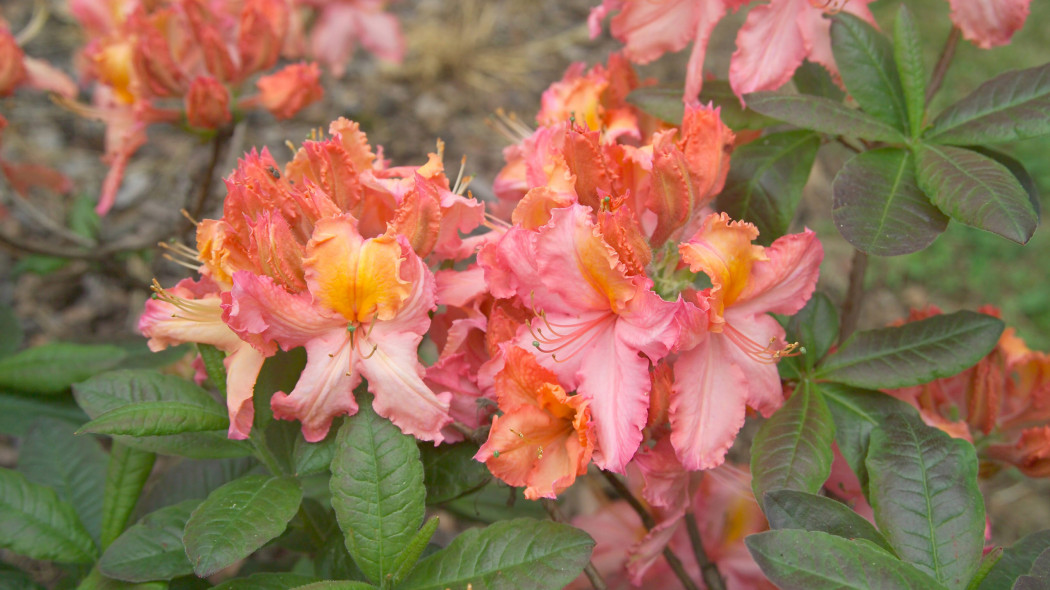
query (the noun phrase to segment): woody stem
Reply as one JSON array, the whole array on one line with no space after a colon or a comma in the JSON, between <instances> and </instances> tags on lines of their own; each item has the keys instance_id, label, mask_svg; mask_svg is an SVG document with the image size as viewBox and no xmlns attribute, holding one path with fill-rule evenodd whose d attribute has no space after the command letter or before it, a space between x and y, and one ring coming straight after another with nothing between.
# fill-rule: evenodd
<instances>
[{"instance_id":1,"label":"woody stem","mask_svg":"<svg viewBox=\"0 0 1050 590\"><path fill-rule=\"evenodd\" d=\"M942 85L945 76L954 56L955 51L962 33L959 28L953 27L947 39L932 73L926 95L926 104L928 106Z\"/></svg>"},{"instance_id":2,"label":"woody stem","mask_svg":"<svg viewBox=\"0 0 1050 590\"><path fill-rule=\"evenodd\" d=\"M857 326L864 296L864 279L868 263L868 257L866 253L856 249L852 260L849 278L849 284L842 308L842 319L840 324L839 337L840 343L850 336Z\"/></svg>"},{"instance_id":3,"label":"woody stem","mask_svg":"<svg viewBox=\"0 0 1050 590\"><path fill-rule=\"evenodd\" d=\"M708 590L725 590L725 583L723 578L715 563L709 559L703 546L697 522L695 516L690 510L685 513L685 519L687 530L697 563L699 564L703 578Z\"/></svg>"},{"instance_id":4,"label":"woody stem","mask_svg":"<svg viewBox=\"0 0 1050 590\"><path fill-rule=\"evenodd\" d=\"M652 530L656 524L653 518L642 504L630 491L625 484L612 473L603 470L599 471L621 498L625 499L638 515L647 531ZM680 558L673 552L669 546L665 546L662 553L665 559L686 590L699 590L699 588L686 571Z\"/></svg>"}]
</instances>

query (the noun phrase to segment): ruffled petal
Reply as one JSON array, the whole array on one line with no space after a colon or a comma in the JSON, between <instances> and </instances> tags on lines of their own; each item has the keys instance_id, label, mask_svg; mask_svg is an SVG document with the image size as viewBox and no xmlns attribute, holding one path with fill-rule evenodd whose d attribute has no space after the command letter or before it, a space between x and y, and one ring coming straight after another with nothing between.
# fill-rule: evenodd
<instances>
[{"instance_id":1,"label":"ruffled petal","mask_svg":"<svg viewBox=\"0 0 1050 590\"><path fill-rule=\"evenodd\" d=\"M228 438L241 440L247 439L250 433L254 416L253 395L255 383L266 357L245 342L225 358L224 363L227 373L227 401L230 423Z\"/></svg>"},{"instance_id":2,"label":"ruffled petal","mask_svg":"<svg viewBox=\"0 0 1050 590\"><path fill-rule=\"evenodd\" d=\"M1022 27L1029 13L1030 0L949 0L952 9L951 20L962 31L964 38L985 49L1009 43L1014 33Z\"/></svg>"},{"instance_id":3,"label":"ruffled petal","mask_svg":"<svg viewBox=\"0 0 1050 590\"><path fill-rule=\"evenodd\" d=\"M730 84L735 94L739 96L759 90L770 90L778 88L788 81L806 56L807 50L796 17L799 10L811 10L808 0L772 0L771 4L756 6L750 11L744 24L737 36L736 43L737 49L732 55L729 73Z\"/></svg>"},{"instance_id":4,"label":"ruffled petal","mask_svg":"<svg viewBox=\"0 0 1050 590\"><path fill-rule=\"evenodd\" d=\"M317 442L326 437L334 417L341 415L354 415L358 408L353 392L361 378L355 366L358 354L347 331L340 327L322 336L313 338L306 342L307 362L293 391L289 394L278 392L272 396L271 405L275 418L301 421L304 438L309 442Z\"/></svg>"},{"instance_id":5,"label":"ruffled petal","mask_svg":"<svg viewBox=\"0 0 1050 590\"><path fill-rule=\"evenodd\" d=\"M683 99L686 103L696 100L702 88L704 71L703 69L707 46L712 32L720 20L725 16L726 6L722 0L709 0L699 3L697 9L697 17L695 31L693 35L693 47L688 60L685 88Z\"/></svg>"},{"instance_id":6,"label":"ruffled petal","mask_svg":"<svg viewBox=\"0 0 1050 590\"><path fill-rule=\"evenodd\" d=\"M808 229L798 234L790 234L777 239L765 251L766 260L757 261L753 264L751 275L733 307L737 314L756 314L768 312L790 315L801 309L813 293L819 274L819 267L823 257L823 248L815 233Z\"/></svg>"},{"instance_id":7,"label":"ruffled petal","mask_svg":"<svg viewBox=\"0 0 1050 590\"><path fill-rule=\"evenodd\" d=\"M653 2L645 0L626 1L620 13L611 20L611 31L613 36L625 43L624 53L627 58L636 63L649 63L665 53L679 51L695 38L698 20L701 14L699 7L701 3L694 0L672 0L668 2Z\"/></svg>"},{"instance_id":8,"label":"ruffled petal","mask_svg":"<svg viewBox=\"0 0 1050 590\"><path fill-rule=\"evenodd\" d=\"M233 285L230 291L222 294L223 301L222 306L223 318L231 329L266 355L274 354L279 344L285 351L304 345L312 339L329 332L334 328L345 329L346 321L333 314L326 314L313 303L308 293L292 294L276 283L272 278L253 274L247 271L237 271L233 276Z\"/></svg>"}]
</instances>

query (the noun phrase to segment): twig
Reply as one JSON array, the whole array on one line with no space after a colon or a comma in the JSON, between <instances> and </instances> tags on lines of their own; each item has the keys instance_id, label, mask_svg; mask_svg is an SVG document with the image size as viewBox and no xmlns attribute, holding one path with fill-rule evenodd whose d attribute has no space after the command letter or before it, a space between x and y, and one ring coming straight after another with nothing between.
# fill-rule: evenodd
<instances>
[{"instance_id":1,"label":"twig","mask_svg":"<svg viewBox=\"0 0 1050 590\"><path fill-rule=\"evenodd\" d=\"M725 590L725 583L723 578L715 563L710 560L703 546L697 522L695 516L690 510L685 513L685 519L687 530L697 563L699 564L703 578L708 590Z\"/></svg>"},{"instance_id":2,"label":"twig","mask_svg":"<svg viewBox=\"0 0 1050 590\"><path fill-rule=\"evenodd\" d=\"M570 524L554 500L547 498L542 498L541 503L552 520L559 523ZM584 573L587 577L595 590L606 590L607 586L604 580L591 561L588 562L584 569Z\"/></svg>"},{"instance_id":3,"label":"twig","mask_svg":"<svg viewBox=\"0 0 1050 590\"><path fill-rule=\"evenodd\" d=\"M195 201L192 206L186 208L190 213L189 217L194 220L200 219L207 207L212 193L212 187L216 169L225 152L226 147L234 133L234 126L228 125L217 130L211 141L211 155L208 163L202 172ZM184 219L179 230L179 234L189 231L193 226L193 222L188 219Z\"/></svg>"},{"instance_id":4,"label":"twig","mask_svg":"<svg viewBox=\"0 0 1050 590\"><path fill-rule=\"evenodd\" d=\"M928 85L925 102L928 106L942 85L944 78L954 56L961 34L960 28L953 27L947 39L932 73L929 85Z\"/></svg>"},{"instance_id":5,"label":"twig","mask_svg":"<svg viewBox=\"0 0 1050 590\"><path fill-rule=\"evenodd\" d=\"M868 257L866 253L856 250L852 259L851 268L849 276L849 284L846 297L843 303L842 316L838 339L840 343L850 336L857 326L864 295L864 279L868 262Z\"/></svg>"},{"instance_id":6,"label":"twig","mask_svg":"<svg viewBox=\"0 0 1050 590\"><path fill-rule=\"evenodd\" d=\"M600 472L621 498L627 501L640 518L647 531L651 531L656 524L653 518L642 504L616 476L609 472L602 470ZM682 562L669 546L664 546L663 551L663 556L686 590L699 590L699 588L686 572Z\"/></svg>"}]
</instances>

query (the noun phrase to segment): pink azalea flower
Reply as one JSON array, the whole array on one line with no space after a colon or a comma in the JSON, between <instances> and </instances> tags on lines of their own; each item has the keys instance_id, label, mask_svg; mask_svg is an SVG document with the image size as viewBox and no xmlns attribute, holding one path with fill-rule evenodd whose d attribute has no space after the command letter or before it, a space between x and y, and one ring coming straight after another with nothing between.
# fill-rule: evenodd
<instances>
[{"instance_id":1,"label":"pink azalea flower","mask_svg":"<svg viewBox=\"0 0 1050 590\"><path fill-rule=\"evenodd\" d=\"M443 441L441 430L449 421L449 393L436 394L422 381L424 370L418 359L417 348L430 323L428 312L435 308L433 276L403 238L389 234L363 239L352 216L345 215L321 220L316 224L303 261L308 292L290 293L268 277L240 271L233 274L233 289L223 295L224 318L235 332L265 354L273 354L278 346L286 350L304 345L308 363L292 393L276 392L271 402L276 418L301 420L306 441L323 440L335 415L354 414L358 408L352 392L364 376L374 397L373 408L408 434L424 440Z\"/></svg>"},{"instance_id":2,"label":"pink azalea flower","mask_svg":"<svg viewBox=\"0 0 1050 590\"><path fill-rule=\"evenodd\" d=\"M738 96L759 90L775 89L787 82L805 58L820 63L835 75L837 71L830 49L830 21L822 17L824 12L842 10L852 13L874 24L874 20L867 6L872 0L820 2L815 0L773 0L752 9L737 36L737 51L732 55L729 78L732 88ZM592 38L600 34L602 21L608 13L618 11L610 23L613 36L625 43L624 54L635 63L649 63L665 53L682 50L692 41L693 47L687 68L684 101L695 100L702 88L704 59L711 32L729 9L736 10L752 0L669 0L663 3L644 0L604 0L602 4L592 10L589 21Z\"/></svg>"},{"instance_id":3,"label":"pink azalea flower","mask_svg":"<svg viewBox=\"0 0 1050 590\"><path fill-rule=\"evenodd\" d=\"M703 272L710 277L713 287L687 298L679 319L683 326L678 355L674 362L675 382L670 407L671 441L686 469L709 469L721 464L744 420L746 407L751 407L768 416L782 404L782 389L775 362L793 347L783 344L784 330L768 313L793 314L803 307L815 288L823 250L813 231L783 236L767 248L752 244L759 231L751 224L732 221L725 213L709 215L698 232L678 249L692 272Z\"/></svg>"},{"instance_id":4,"label":"pink azalea flower","mask_svg":"<svg viewBox=\"0 0 1050 590\"><path fill-rule=\"evenodd\" d=\"M662 300L652 289L652 281L643 275L630 274L616 250L605 241L588 208L579 204L551 210L551 221L535 231L519 228L510 228L498 242L482 250L479 259L495 297L515 297L538 315L529 326L520 327L516 344L526 348L534 346L541 365L554 372L568 391L573 389L590 401L597 437L596 463L604 469L621 471L641 442L650 388L649 365L666 355L678 336L673 316L677 303Z\"/></svg>"},{"instance_id":5,"label":"pink azalea flower","mask_svg":"<svg viewBox=\"0 0 1050 590\"><path fill-rule=\"evenodd\" d=\"M342 76L353 53L356 43L360 43L364 48L382 59L400 63L404 54L404 41L399 23L395 15L385 11L386 2L382 0L297 0L299 4L312 6L317 10L316 21L310 33L310 50L313 57L328 66L333 75Z\"/></svg>"},{"instance_id":6,"label":"pink azalea flower","mask_svg":"<svg viewBox=\"0 0 1050 590\"><path fill-rule=\"evenodd\" d=\"M1022 28L1029 13L1030 0L949 0L951 7L951 21L963 32L963 37L983 49L1008 44L1014 33Z\"/></svg>"}]
</instances>

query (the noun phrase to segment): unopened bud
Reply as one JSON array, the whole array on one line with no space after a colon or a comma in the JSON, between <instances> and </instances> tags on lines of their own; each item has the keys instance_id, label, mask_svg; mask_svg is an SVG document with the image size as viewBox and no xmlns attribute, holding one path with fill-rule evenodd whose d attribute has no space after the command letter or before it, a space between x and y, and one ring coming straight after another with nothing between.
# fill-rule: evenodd
<instances>
[{"instance_id":1,"label":"unopened bud","mask_svg":"<svg viewBox=\"0 0 1050 590\"><path fill-rule=\"evenodd\" d=\"M224 85L214 78L201 76L194 79L185 98L188 123L195 127L215 129L227 123L232 119L229 108L229 94Z\"/></svg>"}]
</instances>

